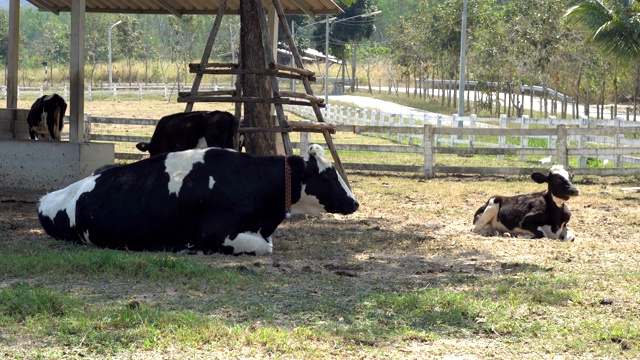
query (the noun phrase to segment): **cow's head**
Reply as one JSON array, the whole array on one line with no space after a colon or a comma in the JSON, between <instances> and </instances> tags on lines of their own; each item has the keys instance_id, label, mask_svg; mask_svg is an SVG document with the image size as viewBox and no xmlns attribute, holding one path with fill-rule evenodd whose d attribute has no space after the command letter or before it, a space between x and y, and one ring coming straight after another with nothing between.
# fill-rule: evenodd
<instances>
[{"instance_id":1,"label":"cow's head","mask_svg":"<svg viewBox=\"0 0 640 360\"><path fill-rule=\"evenodd\" d=\"M538 183L548 183L548 192L552 194L555 202L560 206L570 198L579 195L579 191L572 182L572 175L561 165L554 165L550 170L548 176L538 172L531 174L532 179Z\"/></svg>"},{"instance_id":2,"label":"cow's head","mask_svg":"<svg viewBox=\"0 0 640 360\"><path fill-rule=\"evenodd\" d=\"M293 214L306 214L326 212L333 213L349 214L354 212L358 209L359 205L352 192L333 166L331 162L324 157L324 150L320 145L314 144L308 148L307 154L304 157L304 171L302 177L302 186L300 199L292 204L291 210Z\"/></svg>"}]
</instances>

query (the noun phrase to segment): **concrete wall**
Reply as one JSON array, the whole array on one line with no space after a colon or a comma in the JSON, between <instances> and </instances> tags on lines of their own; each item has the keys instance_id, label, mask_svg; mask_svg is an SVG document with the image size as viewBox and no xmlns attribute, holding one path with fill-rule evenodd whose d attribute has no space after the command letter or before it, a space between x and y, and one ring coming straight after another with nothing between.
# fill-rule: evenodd
<instances>
[{"instance_id":1,"label":"concrete wall","mask_svg":"<svg viewBox=\"0 0 640 360\"><path fill-rule=\"evenodd\" d=\"M114 163L114 145L110 143L74 143L59 141L43 141L12 139L0 139L0 189L18 189L48 191L60 189L78 180L90 175L92 171L102 165Z\"/></svg>"},{"instance_id":2,"label":"concrete wall","mask_svg":"<svg viewBox=\"0 0 640 360\"><path fill-rule=\"evenodd\" d=\"M27 117L30 109L0 109L0 139L4 138L7 139L29 139Z\"/></svg>"}]
</instances>

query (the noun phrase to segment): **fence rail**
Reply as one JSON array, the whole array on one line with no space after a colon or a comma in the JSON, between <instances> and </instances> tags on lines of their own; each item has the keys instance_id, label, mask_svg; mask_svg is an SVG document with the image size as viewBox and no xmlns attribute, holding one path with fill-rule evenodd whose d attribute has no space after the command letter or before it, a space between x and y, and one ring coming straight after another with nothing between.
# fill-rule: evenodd
<instances>
[{"instance_id":1,"label":"fence rail","mask_svg":"<svg viewBox=\"0 0 640 360\"><path fill-rule=\"evenodd\" d=\"M552 156L556 158L555 162L568 166L570 158L578 158L578 165L572 168L573 173L588 175L640 175L640 135L640 126L636 123L619 119L608 120L573 119L560 121L552 117L547 119L509 118L492 119L426 114L401 115L329 105L324 111L327 119L331 119L338 132L346 132L378 137L390 140L390 145L370 145L335 143L337 151L358 151L380 153L396 153L419 154L424 158L423 165L391 164L368 164L343 162L346 168L352 170L364 170L421 173L428 177L441 173L498 174L518 175L531 173L534 169L527 167L470 167L436 165L434 158L440 155L477 156L495 156L499 158L513 154L525 162L528 156L547 157ZM101 133L91 124L113 124L154 127L158 119L106 118L87 115L85 119L85 139L91 141L126 143L148 142L150 137L108 133ZM116 152L116 160L138 160L147 155L136 151L131 145L132 152ZM588 157L612 162L613 167L595 168L586 166ZM305 107L295 107L288 106L287 110L303 116ZM293 147L303 146L302 138L300 143L292 142ZM126 132L137 133L133 129Z\"/></svg>"}]
</instances>

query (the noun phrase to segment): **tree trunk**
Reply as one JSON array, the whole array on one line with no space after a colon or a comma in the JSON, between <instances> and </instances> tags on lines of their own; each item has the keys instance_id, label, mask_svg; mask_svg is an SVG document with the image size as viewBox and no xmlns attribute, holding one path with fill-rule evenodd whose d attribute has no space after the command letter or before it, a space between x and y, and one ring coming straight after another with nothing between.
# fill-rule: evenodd
<instances>
[{"instance_id":1,"label":"tree trunk","mask_svg":"<svg viewBox=\"0 0 640 360\"><path fill-rule=\"evenodd\" d=\"M579 109L578 107L580 103L580 87L582 74L581 69L582 71L582 63L579 68L578 76L576 85L575 96L575 100L574 104L577 104L575 105L575 109L574 111L577 115L579 118Z\"/></svg>"},{"instance_id":2,"label":"tree trunk","mask_svg":"<svg viewBox=\"0 0 640 360\"><path fill-rule=\"evenodd\" d=\"M262 30L259 25L259 16L265 16L262 1L255 0L240 1L241 39L240 45L242 54L240 68L245 69L266 69L264 46L262 40ZM270 114L270 104L264 103L244 103L244 121L246 127L260 127L264 128L273 127L274 123ZM258 155L276 155L275 133L260 133L245 134L245 145L247 153ZM269 85L269 78L263 75L245 74L242 80L242 86L243 96L248 97L268 98L272 96Z\"/></svg>"},{"instance_id":3,"label":"tree trunk","mask_svg":"<svg viewBox=\"0 0 640 360\"><path fill-rule=\"evenodd\" d=\"M613 79L614 95L614 107L613 114L614 120L617 116L618 94L617 73L617 64L618 62L616 57L614 64L614 75Z\"/></svg>"}]
</instances>

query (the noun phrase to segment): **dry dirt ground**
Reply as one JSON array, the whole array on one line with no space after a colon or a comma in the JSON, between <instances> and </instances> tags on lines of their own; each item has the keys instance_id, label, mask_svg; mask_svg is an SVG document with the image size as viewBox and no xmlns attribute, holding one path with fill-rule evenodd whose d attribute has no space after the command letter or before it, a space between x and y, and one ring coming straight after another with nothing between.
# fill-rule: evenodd
<instances>
[{"instance_id":1,"label":"dry dirt ground","mask_svg":"<svg viewBox=\"0 0 640 360\"><path fill-rule=\"evenodd\" d=\"M472 214L488 197L497 193L507 195L540 190L540 186L527 179L506 177L446 176L426 180L413 176L386 174L357 173L350 175L350 182L361 205L360 210L350 216L324 215L296 218L282 224L274 236L274 254L264 257L229 257L214 255L200 259L233 266L245 266L258 271L331 273L352 278L354 288L393 288L400 283L408 289L422 289L439 283L445 285L455 276L481 277L496 274L517 273L522 265L561 273L567 271L586 278L578 280L581 286L593 286L588 303L612 298L612 312L623 312L636 317L640 302L637 291L629 292L626 285L612 284L613 280L598 274L609 274L618 270L640 269L640 193L623 191L623 187L638 186L638 178L575 178L582 195L571 200L569 206L572 212L570 227L576 234L576 241L569 243L546 239L534 240L484 237L470 233ZM37 219L37 196L20 194L0 193L0 241L40 242L52 240L43 233ZM506 356L500 337L486 337L460 342L450 339L414 344L397 352L398 357L417 358L427 350L442 354L478 357L491 353ZM168 295L164 293L146 294L146 302L162 301ZM474 283L469 282L458 286L472 287Z\"/></svg>"}]
</instances>

